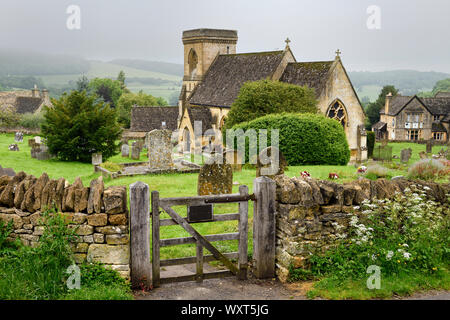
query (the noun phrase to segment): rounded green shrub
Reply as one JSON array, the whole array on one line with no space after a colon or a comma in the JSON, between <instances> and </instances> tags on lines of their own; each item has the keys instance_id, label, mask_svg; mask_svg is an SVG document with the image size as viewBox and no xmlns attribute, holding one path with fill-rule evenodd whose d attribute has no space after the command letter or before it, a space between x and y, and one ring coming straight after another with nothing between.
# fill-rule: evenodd
<instances>
[{"instance_id":1,"label":"rounded green shrub","mask_svg":"<svg viewBox=\"0 0 450 320\"><path fill-rule=\"evenodd\" d=\"M344 129L341 124L337 121L318 114L281 113L283 114L273 114L261 117L249 122L239 124L233 127L233 129L241 129L245 132L254 128L258 134L260 129L267 129L267 143L271 144L271 133L270 129L279 129L279 149L283 154L289 165L346 165L350 159L350 152ZM248 161L248 148L250 142L246 141L246 161Z\"/></svg>"}]
</instances>

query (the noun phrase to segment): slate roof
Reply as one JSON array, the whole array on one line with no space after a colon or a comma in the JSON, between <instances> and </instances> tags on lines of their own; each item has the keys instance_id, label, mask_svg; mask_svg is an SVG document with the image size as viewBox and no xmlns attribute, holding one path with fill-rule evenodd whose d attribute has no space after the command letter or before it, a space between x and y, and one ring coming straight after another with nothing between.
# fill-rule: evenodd
<instances>
[{"instance_id":1,"label":"slate roof","mask_svg":"<svg viewBox=\"0 0 450 320\"><path fill-rule=\"evenodd\" d=\"M392 97L389 106L389 115L396 115L408 102L412 100L413 97L409 96L405 96L397 95ZM380 109L380 114L385 114L385 110L384 106Z\"/></svg>"},{"instance_id":2,"label":"slate roof","mask_svg":"<svg viewBox=\"0 0 450 320\"><path fill-rule=\"evenodd\" d=\"M44 101L40 98L36 97L20 97L20 96L16 98L15 108L16 106L16 112L21 114L28 113L34 113L39 107L42 103Z\"/></svg>"},{"instance_id":3,"label":"slate roof","mask_svg":"<svg viewBox=\"0 0 450 320\"><path fill-rule=\"evenodd\" d=\"M380 121L376 123L372 126L373 131L374 130L382 130L387 128L386 125L386 123L381 121Z\"/></svg>"},{"instance_id":4,"label":"slate roof","mask_svg":"<svg viewBox=\"0 0 450 320\"><path fill-rule=\"evenodd\" d=\"M165 121L166 123L166 129L173 131L177 129L178 107L174 106L164 107L152 106L150 107L134 106L131 111L131 122L130 131L137 132L148 132L155 129L162 129L162 122Z\"/></svg>"},{"instance_id":5,"label":"slate roof","mask_svg":"<svg viewBox=\"0 0 450 320\"><path fill-rule=\"evenodd\" d=\"M413 97L409 96L402 96L398 95L391 98L391 101L389 107L389 115L395 116L411 101L415 98L419 100L430 112L431 114L436 115L448 115L450 112L450 97L446 98L447 97L433 98L421 98L414 96ZM384 114L384 108L380 109L380 114Z\"/></svg>"},{"instance_id":6,"label":"slate roof","mask_svg":"<svg viewBox=\"0 0 450 320\"><path fill-rule=\"evenodd\" d=\"M435 95L435 98L450 98L450 92L444 92L440 91L441 92L437 92Z\"/></svg>"},{"instance_id":7,"label":"slate roof","mask_svg":"<svg viewBox=\"0 0 450 320\"><path fill-rule=\"evenodd\" d=\"M189 100L190 104L194 105L205 106L230 107L238 95L241 87L246 81L256 81L270 78L282 61L284 51L266 52L218 55L206 73L203 80L194 90Z\"/></svg>"},{"instance_id":8,"label":"slate roof","mask_svg":"<svg viewBox=\"0 0 450 320\"><path fill-rule=\"evenodd\" d=\"M445 127L442 123L438 122L433 122L432 125L432 132L447 132L446 128Z\"/></svg>"},{"instance_id":9,"label":"slate roof","mask_svg":"<svg viewBox=\"0 0 450 320\"><path fill-rule=\"evenodd\" d=\"M202 133L209 129L212 129L213 119L211 111L208 107L198 106L194 106L192 107L188 107L187 109L193 128L195 125L195 121L201 121L202 125Z\"/></svg>"},{"instance_id":10,"label":"slate roof","mask_svg":"<svg viewBox=\"0 0 450 320\"><path fill-rule=\"evenodd\" d=\"M315 89L316 96L319 96L323 89L326 85L327 77L329 71L334 61L322 61L320 62L307 62L289 63L284 71L283 75L281 76L280 81L301 86L307 86Z\"/></svg>"}]
</instances>

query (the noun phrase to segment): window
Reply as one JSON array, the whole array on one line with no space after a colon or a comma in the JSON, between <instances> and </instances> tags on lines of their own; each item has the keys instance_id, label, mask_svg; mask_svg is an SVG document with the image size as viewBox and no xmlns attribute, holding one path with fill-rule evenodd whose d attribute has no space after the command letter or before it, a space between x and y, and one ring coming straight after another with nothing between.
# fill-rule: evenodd
<instances>
[{"instance_id":1,"label":"window","mask_svg":"<svg viewBox=\"0 0 450 320\"><path fill-rule=\"evenodd\" d=\"M439 132L433 132L433 139L436 140L443 140L444 134L445 133Z\"/></svg>"},{"instance_id":2,"label":"window","mask_svg":"<svg viewBox=\"0 0 450 320\"><path fill-rule=\"evenodd\" d=\"M415 141L419 139L419 130L408 130L408 134L407 139L409 140L413 140Z\"/></svg>"},{"instance_id":3,"label":"window","mask_svg":"<svg viewBox=\"0 0 450 320\"><path fill-rule=\"evenodd\" d=\"M166 122L164 121L163 120L161 125L164 129L166 126Z\"/></svg>"},{"instance_id":4,"label":"window","mask_svg":"<svg viewBox=\"0 0 450 320\"><path fill-rule=\"evenodd\" d=\"M395 127L395 119L392 119L392 127Z\"/></svg>"},{"instance_id":5,"label":"window","mask_svg":"<svg viewBox=\"0 0 450 320\"><path fill-rule=\"evenodd\" d=\"M438 115L434 115L433 117L433 121L439 121L440 120L440 116Z\"/></svg>"},{"instance_id":6,"label":"window","mask_svg":"<svg viewBox=\"0 0 450 320\"><path fill-rule=\"evenodd\" d=\"M345 108L342 103L341 103L337 100L329 109L327 113L327 117L334 119L340 122L344 128L347 123L347 114Z\"/></svg>"},{"instance_id":7,"label":"window","mask_svg":"<svg viewBox=\"0 0 450 320\"><path fill-rule=\"evenodd\" d=\"M407 114L407 122L411 122L411 114Z\"/></svg>"}]
</instances>

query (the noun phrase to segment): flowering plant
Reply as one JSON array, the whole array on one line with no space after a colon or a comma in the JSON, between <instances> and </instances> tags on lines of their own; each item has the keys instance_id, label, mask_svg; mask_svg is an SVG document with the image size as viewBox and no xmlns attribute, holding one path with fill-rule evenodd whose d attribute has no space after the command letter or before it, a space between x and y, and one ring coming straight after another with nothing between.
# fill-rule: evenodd
<instances>
[{"instance_id":1,"label":"flowering plant","mask_svg":"<svg viewBox=\"0 0 450 320\"><path fill-rule=\"evenodd\" d=\"M357 173L359 174L363 174L367 171L367 167L365 166L360 166L359 168L358 166Z\"/></svg>"},{"instance_id":2,"label":"flowering plant","mask_svg":"<svg viewBox=\"0 0 450 320\"><path fill-rule=\"evenodd\" d=\"M339 179L339 177L337 173L329 173L329 179Z\"/></svg>"},{"instance_id":3,"label":"flowering plant","mask_svg":"<svg viewBox=\"0 0 450 320\"><path fill-rule=\"evenodd\" d=\"M302 175L300 176L304 178L311 177L310 173L306 171L304 171L300 173Z\"/></svg>"}]
</instances>

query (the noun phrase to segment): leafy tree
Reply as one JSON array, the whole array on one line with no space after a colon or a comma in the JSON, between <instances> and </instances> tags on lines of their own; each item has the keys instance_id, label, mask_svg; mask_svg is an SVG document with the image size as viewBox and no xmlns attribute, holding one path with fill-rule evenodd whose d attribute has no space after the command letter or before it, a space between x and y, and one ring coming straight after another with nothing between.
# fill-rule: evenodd
<instances>
[{"instance_id":1,"label":"leafy tree","mask_svg":"<svg viewBox=\"0 0 450 320\"><path fill-rule=\"evenodd\" d=\"M432 91L433 97L436 93L441 92L450 92L450 78L448 78L437 82L434 87Z\"/></svg>"},{"instance_id":2,"label":"leafy tree","mask_svg":"<svg viewBox=\"0 0 450 320\"><path fill-rule=\"evenodd\" d=\"M302 87L277 81L265 80L251 82L246 82L241 88L238 96L232 105L227 120L226 127L230 128L237 124L255 119L268 114L287 112L304 113L317 113L317 102L315 98L314 90L307 87Z\"/></svg>"},{"instance_id":3,"label":"leafy tree","mask_svg":"<svg viewBox=\"0 0 450 320\"><path fill-rule=\"evenodd\" d=\"M166 106L167 102L164 99L159 97L157 98L151 95L143 93L141 90L139 93L123 93L119 99L117 105L117 109L119 121L125 128L130 128L130 122L131 110L134 105L143 106Z\"/></svg>"},{"instance_id":4,"label":"leafy tree","mask_svg":"<svg viewBox=\"0 0 450 320\"><path fill-rule=\"evenodd\" d=\"M44 122L41 126L41 131L46 140L50 152L62 160L72 161L91 162L91 153L101 152L105 160L118 153L118 146L115 142L121 137L121 129L117 122L116 111L102 101L96 101L96 96L90 96L85 92L72 91L69 95L65 94L58 100L53 99L53 108L45 107Z\"/></svg>"},{"instance_id":5,"label":"leafy tree","mask_svg":"<svg viewBox=\"0 0 450 320\"><path fill-rule=\"evenodd\" d=\"M398 94L398 90L392 85L388 85L384 86L379 95L377 100L375 102L371 103L368 104L366 112L367 118L368 116L369 124L368 122L369 128L367 129L371 129L372 125L373 125L379 121L380 121L380 110L385 106L386 96L386 95L390 93L394 96Z\"/></svg>"},{"instance_id":6,"label":"leafy tree","mask_svg":"<svg viewBox=\"0 0 450 320\"><path fill-rule=\"evenodd\" d=\"M89 88L89 79L84 75L77 80L76 85L76 90L79 91L83 91L83 90L88 92Z\"/></svg>"},{"instance_id":7,"label":"leafy tree","mask_svg":"<svg viewBox=\"0 0 450 320\"><path fill-rule=\"evenodd\" d=\"M95 78L90 81L89 85L89 89L103 99L104 102L109 103L112 108L116 107L119 99L123 92L120 82L118 80L114 80L107 78Z\"/></svg>"},{"instance_id":8,"label":"leafy tree","mask_svg":"<svg viewBox=\"0 0 450 320\"><path fill-rule=\"evenodd\" d=\"M125 83L126 79L125 74L123 70L121 70L118 75L117 80L120 84L122 91L128 93L130 92L128 88L127 88Z\"/></svg>"}]
</instances>

